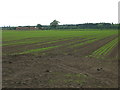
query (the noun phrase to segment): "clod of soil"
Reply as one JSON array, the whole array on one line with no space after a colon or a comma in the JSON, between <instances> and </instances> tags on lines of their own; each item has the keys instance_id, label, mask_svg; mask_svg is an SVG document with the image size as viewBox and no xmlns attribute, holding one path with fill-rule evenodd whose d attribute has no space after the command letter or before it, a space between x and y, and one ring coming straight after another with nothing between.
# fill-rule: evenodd
<instances>
[{"instance_id":1,"label":"clod of soil","mask_svg":"<svg viewBox=\"0 0 120 90\"><path fill-rule=\"evenodd\" d=\"M102 68L98 68L97 71L103 70L102 69Z\"/></svg>"},{"instance_id":2,"label":"clod of soil","mask_svg":"<svg viewBox=\"0 0 120 90\"><path fill-rule=\"evenodd\" d=\"M12 63L10 60L9 63Z\"/></svg>"},{"instance_id":3,"label":"clod of soil","mask_svg":"<svg viewBox=\"0 0 120 90\"><path fill-rule=\"evenodd\" d=\"M50 70L46 70L45 72L50 72Z\"/></svg>"},{"instance_id":4,"label":"clod of soil","mask_svg":"<svg viewBox=\"0 0 120 90\"><path fill-rule=\"evenodd\" d=\"M83 74L87 76L89 75L87 74Z\"/></svg>"}]
</instances>

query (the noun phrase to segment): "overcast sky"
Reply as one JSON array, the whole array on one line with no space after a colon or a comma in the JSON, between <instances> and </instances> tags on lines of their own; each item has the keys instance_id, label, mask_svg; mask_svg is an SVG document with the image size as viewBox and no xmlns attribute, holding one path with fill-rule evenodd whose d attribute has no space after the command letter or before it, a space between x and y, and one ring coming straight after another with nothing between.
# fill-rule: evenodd
<instances>
[{"instance_id":1,"label":"overcast sky","mask_svg":"<svg viewBox=\"0 0 120 90\"><path fill-rule=\"evenodd\" d=\"M10 25L10 26L29 25L35 25L37 24L48 25L55 19L61 22L59 23L62 24L71 24L90 23L97 23L101 22L118 23L118 1L120 0L0 0L0 12L1 10L0 17L0 26L6 26Z\"/></svg>"}]
</instances>

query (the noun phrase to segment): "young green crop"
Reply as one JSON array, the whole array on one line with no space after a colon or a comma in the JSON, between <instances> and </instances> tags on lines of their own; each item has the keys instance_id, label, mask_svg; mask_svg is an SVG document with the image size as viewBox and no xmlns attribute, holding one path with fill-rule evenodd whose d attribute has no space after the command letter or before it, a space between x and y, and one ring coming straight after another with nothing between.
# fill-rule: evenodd
<instances>
[{"instance_id":1,"label":"young green crop","mask_svg":"<svg viewBox=\"0 0 120 90\"><path fill-rule=\"evenodd\" d=\"M19 54L24 54L36 52L48 50L54 48L62 46L65 46L73 44L77 42L78 41L83 41L83 42L89 38L85 38L80 40L79 40L67 43L59 45L48 47L42 48L32 49L25 51L24 51L17 53L10 54L10 55ZM47 45L49 43L48 41Z\"/></svg>"},{"instance_id":2,"label":"young green crop","mask_svg":"<svg viewBox=\"0 0 120 90\"><path fill-rule=\"evenodd\" d=\"M45 47L43 50L46 50L62 46L68 46L73 48L79 46L94 42L97 40L99 40L105 37L107 37L118 33L115 31L57 31L53 30L47 31L10 31L6 30L8 31L3 31L3 46L6 45L15 45L15 46L27 44L31 44L35 43L34 44L33 46L37 46L38 44L38 48L36 49L32 49L32 48L28 50L24 51L24 48L22 52L18 52L20 53L25 52L29 53L42 51L42 49L43 48L39 48L40 45L44 45L53 44L57 42L68 40L70 40L74 38L77 38L78 36L79 39L72 42L67 43L66 41L65 44L63 44L55 46L50 46L53 48ZM39 38L40 39L35 39L35 38ZM75 43L77 42L78 44ZM85 39L82 39L83 38ZM82 40L79 40L80 39Z\"/></svg>"},{"instance_id":3,"label":"young green crop","mask_svg":"<svg viewBox=\"0 0 120 90\"><path fill-rule=\"evenodd\" d=\"M21 45L35 43L47 41L59 40L60 39L69 38L74 37L72 38L77 37L83 36L85 37L91 35L95 35L87 32L71 31L43 31L45 32L41 31L33 31L35 32L31 31L27 32L29 31L3 31L3 43L5 40L5 44L4 42L2 45L2 46L6 46L7 44L7 46L12 45ZM6 42L6 41L10 41L8 42Z\"/></svg>"},{"instance_id":4,"label":"young green crop","mask_svg":"<svg viewBox=\"0 0 120 90\"><path fill-rule=\"evenodd\" d=\"M90 55L88 56L93 57L103 57L107 54L116 46L118 42L118 38L117 38L113 40L103 46L95 51Z\"/></svg>"},{"instance_id":5,"label":"young green crop","mask_svg":"<svg viewBox=\"0 0 120 90\"><path fill-rule=\"evenodd\" d=\"M58 46L50 46L52 47L41 48L37 49L33 49L19 53L20 54L24 54L36 52L48 50L53 48L60 47Z\"/></svg>"},{"instance_id":6,"label":"young green crop","mask_svg":"<svg viewBox=\"0 0 120 90\"><path fill-rule=\"evenodd\" d=\"M72 36L74 37L74 36L89 35L104 34L114 34L118 32L114 31L59 31L61 30L57 31L53 30L47 31L16 31L18 30L14 31L10 30L6 30L2 32L2 41L8 41L19 40L28 38L41 37L39 38L44 37L54 37L52 38L60 37L58 38L65 37L63 38L67 37Z\"/></svg>"},{"instance_id":7,"label":"young green crop","mask_svg":"<svg viewBox=\"0 0 120 90\"><path fill-rule=\"evenodd\" d=\"M76 47L87 44L91 43L104 38L110 36L108 35L97 35L93 37L89 37L87 38L91 40L85 42L76 44L72 46L70 46L71 48Z\"/></svg>"},{"instance_id":8,"label":"young green crop","mask_svg":"<svg viewBox=\"0 0 120 90\"><path fill-rule=\"evenodd\" d=\"M89 37L91 36L87 36L87 37L81 40L79 40L71 42L60 45L49 47L41 48L33 49L25 51L18 53L14 53L17 54L24 54L36 52L43 51L51 49L58 47L64 46L68 46L69 44L69 47L75 47L77 45L78 46L79 44L79 46L83 45L94 42L95 41L99 39L95 39L95 36ZM77 44L76 44L77 41L81 42L83 43ZM102 38L103 38L103 37L102 36Z\"/></svg>"}]
</instances>

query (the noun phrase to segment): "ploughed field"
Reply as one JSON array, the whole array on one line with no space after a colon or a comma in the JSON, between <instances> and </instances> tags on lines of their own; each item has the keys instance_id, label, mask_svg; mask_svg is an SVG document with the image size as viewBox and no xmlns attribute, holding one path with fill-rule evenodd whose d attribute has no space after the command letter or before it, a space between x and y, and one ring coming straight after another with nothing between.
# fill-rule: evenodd
<instances>
[{"instance_id":1,"label":"ploughed field","mask_svg":"<svg viewBox=\"0 0 120 90\"><path fill-rule=\"evenodd\" d=\"M58 88L97 88L101 87L103 88L110 87L108 88L118 87L118 45L118 32L113 30L85 31L59 31L55 30L45 31L18 31L6 30L2 32L3 37L2 40L2 65L3 69L2 73L3 81L2 79L3 88Z\"/></svg>"}]
</instances>

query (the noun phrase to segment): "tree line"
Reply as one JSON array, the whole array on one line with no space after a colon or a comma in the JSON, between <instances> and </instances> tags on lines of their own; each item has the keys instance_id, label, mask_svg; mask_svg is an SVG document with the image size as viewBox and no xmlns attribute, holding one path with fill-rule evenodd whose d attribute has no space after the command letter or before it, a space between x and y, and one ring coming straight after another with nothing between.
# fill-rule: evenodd
<instances>
[{"instance_id":1,"label":"tree line","mask_svg":"<svg viewBox=\"0 0 120 90\"><path fill-rule=\"evenodd\" d=\"M69 24L59 25L60 22L56 20L54 20L49 24L51 25L44 25L38 24L35 26L25 26L11 27L10 26L6 27L2 27L3 30L17 30L18 27L32 27L38 30L50 30L54 29L56 30L59 29L57 30L64 29L97 29L101 30L108 29L116 29L114 30L120 29L119 26L120 28L120 24L106 23L91 23L77 24Z\"/></svg>"}]
</instances>

